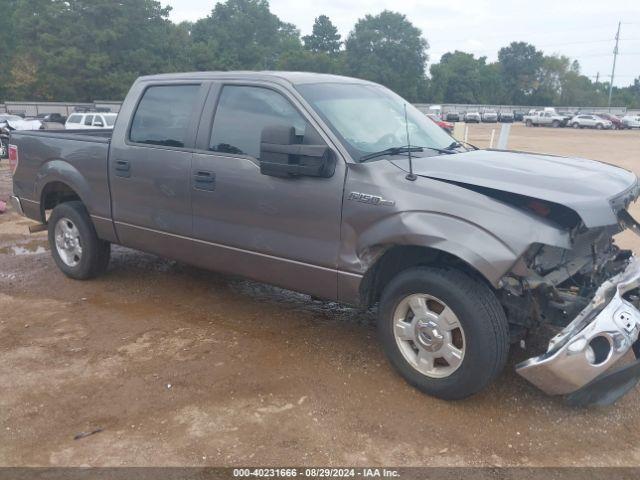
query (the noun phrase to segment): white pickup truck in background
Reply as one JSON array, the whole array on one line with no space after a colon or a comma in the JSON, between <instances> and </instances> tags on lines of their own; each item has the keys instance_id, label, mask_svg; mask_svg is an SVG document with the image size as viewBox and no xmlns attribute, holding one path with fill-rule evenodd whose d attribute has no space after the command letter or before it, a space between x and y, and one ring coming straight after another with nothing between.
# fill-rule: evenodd
<instances>
[{"instance_id":1,"label":"white pickup truck in background","mask_svg":"<svg viewBox=\"0 0 640 480\"><path fill-rule=\"evenodd\" d=\"M536 126L550 126L555 128L567 126L567 118L553 111L545 111L539 110L537 111L531 112L522 119L527 127Z\"/></svg>"}]
</instances>

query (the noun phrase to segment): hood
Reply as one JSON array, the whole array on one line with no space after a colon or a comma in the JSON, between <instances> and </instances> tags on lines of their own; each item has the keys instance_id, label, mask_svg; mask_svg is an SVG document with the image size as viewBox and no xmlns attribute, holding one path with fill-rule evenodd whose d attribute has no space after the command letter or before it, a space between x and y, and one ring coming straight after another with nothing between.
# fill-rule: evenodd
<instances>
[{"instance_id":1,"label":"hood","mask_svg":"<svg viewBox=\"0 0 640 480\"><path fill-rule=\"evenodd\" d=\"M526 196L559 204L572 209L580 216L587 227L610 225L618 223L612 204L619 208L636 199L639 193L636 175L624 169L592 160L508 151L479 150L452 155L444 155L425 157L414 157L413 165L415 174L424 177L493 189ZM408 160L404 158L391 161L398 167L408 171Z\"/></svg>"}]
</instances>

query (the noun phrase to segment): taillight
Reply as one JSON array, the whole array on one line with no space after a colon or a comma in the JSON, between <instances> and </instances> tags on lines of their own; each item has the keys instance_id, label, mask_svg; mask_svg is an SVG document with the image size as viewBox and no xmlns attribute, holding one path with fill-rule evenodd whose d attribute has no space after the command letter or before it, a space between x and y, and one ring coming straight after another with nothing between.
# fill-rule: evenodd
<instances>
[{"instance_id":1,"label":"taillight","mask_svg":"<svg viewBox=\"0 0 640 480\"><path fill-rule=\"evenodd\" d=\"M11 145L11 143L8 147L8 154L10 170L11 170L12 174L14 174L17 168L19 159L18 152L18 147L15 145Z\"/></svg>"}]
</instances>

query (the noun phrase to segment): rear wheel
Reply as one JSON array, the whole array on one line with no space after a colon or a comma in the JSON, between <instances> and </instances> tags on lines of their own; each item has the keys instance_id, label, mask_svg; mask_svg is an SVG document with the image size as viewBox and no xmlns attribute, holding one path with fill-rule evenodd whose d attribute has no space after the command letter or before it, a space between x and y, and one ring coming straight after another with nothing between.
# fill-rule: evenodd
<instances>
[{"instance_id":1,"label":"rear wheel","mask_svg":"<svg viewBox=\"0 0 640 480\"><path fill-rule=\"evenodd\" d=\"M580 125L576 122L572 124L572 126L575 130L576 129L580 128Z\"/></svg>"},{"instance_id":2,"label":"rear wheel","mask_svg":"<svg viewBox=\"0 0 640 480\"><path fill-rule=\"evenodd\" d=\"M480 391L495 379L505 366L509 346L507 321L503 309L489 287L461 272L434 268L420 267L404 271L391 281L384 291L380 303L378 323L379 334L385 351L391 363L408 382L425 393L447 400L461 399Z\"/></svg>"},{"instance_id":3,"label":"rear wheel","mask_svg":"<svg viewBox=\"0 0 640 480\"><path fill-rule=\"evenodd\" d=\"M597 123L595 128L599 130L603 129L603 124L599 123Z\"/></svg>"},{"instance_id":4,"label":"rear wheel","mask_svg":"<svg viewBox=\"0 0 640 480\"><path fill-rule=\"evenodd\" d=\"M57 205L52 211L48 224L48 237L53 258L58 267L63 273L71 278L82 280L93 278L104 272L108 265L110 257L110 244L98 238L94 226L86 209L80 201L73 201Z\"/></svg>"},{"instance_id":5,"label":"rear wheel","mask_svg":"<svg viewBox=\"0 0 640 480\"><path fill-rule=\"evenodd\" d=\"M554 120L552 123L552 127L554 128L558 128L560 126L560 122L558 120Z\"/></svg>"}]
</instances>

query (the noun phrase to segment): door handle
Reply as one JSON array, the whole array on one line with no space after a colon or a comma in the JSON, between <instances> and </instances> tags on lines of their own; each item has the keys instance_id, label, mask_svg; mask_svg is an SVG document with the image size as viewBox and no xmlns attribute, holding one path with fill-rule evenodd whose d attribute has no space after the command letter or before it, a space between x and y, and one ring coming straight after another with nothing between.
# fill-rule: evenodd
<instances>
[{"instance_id":1,"label":"door handle","mask_svg":"<svg viewBox=\"0 0 640 480\"><path fill-rule=\"evenodd\" d=\"M117 160L115 163L115 171L116 171L115 175L120 177L129 178L131 175L130 168L130 164L128 161L124 160Z\"/></svg>"},{"instance_id":2,"label":"door handle","mask_svg":"<svg viewBox=\"0 0 640 480\"><path fill-rule=\"evenodd\" d=\"M215 191L215 173L208 171L196 171L193 176L193 188L197 190L211 191Z\"/></svg>"}]
</instances>

